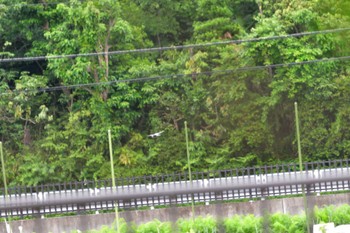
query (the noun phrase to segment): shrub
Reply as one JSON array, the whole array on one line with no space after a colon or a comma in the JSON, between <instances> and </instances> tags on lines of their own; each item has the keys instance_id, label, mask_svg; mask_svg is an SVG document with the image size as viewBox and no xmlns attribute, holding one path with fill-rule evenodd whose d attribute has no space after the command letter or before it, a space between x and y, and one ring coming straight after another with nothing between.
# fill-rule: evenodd
<instances>
[{"instance_id":1,"label":"shrub","mask_svg":"<svg viewBox=\"0 0 350 233\"><path fill-rule=\"evenodd\" d=\"M260 233L264 232L264 228L269 228L268 231L272 233L303 233L307 232L305 215L298 215L292 216L279 213L263 217L255 217L254 215L240 216L236 215L230 218L225 219L223 223L224 230L222 231L229 233ZM180 219L177 221L178 233L217 233L218 231L217 221L213 217L209 216L207 217L198 217L194 220L190 219ZM339 207L330 206L320 209L316 207L314 214L316 223L334 222L335 225L350 224L350 205L343 205ZM154 221L135 227L132 232L139 233L174 233L170 222L161 222L158 220L154 220ZM90 231L90 233L117 233L115 227L105 227L98 231ZM121 233L127 233L127 224L123 221L121 221Z\"/></svg>"},{"instance_id":2,"label":"shrub","mask_svg":"<svg viewBox=\"0 0 350 233\"><path fill-rule=\"evenodd\" d=\"M350 222L350 206L348 205L343 205L336 208L337 207L330 205L332 206L328 206L321 209L315 208L315 216L316 222L320 223L327 222L334 222L335 225L349 224Z\"/></svg>"},{"instance_id":3,"label":"shrub","mask_svg":"<svg viewBox=\"0 0 350 233\"><path fill-rule=\"evenodd\" d=\"M298 215L294 216L291 216L286 214L276 213L271 216L269 220L270 221L269 226L270 224L270 232L279 233L302 233L307 232L305 216Z\"/></svg>"},{"instance_id":4,"label":"shrub","mask_svg":"<svg viewBox=\"0 0 350 233\"><path fill-rule=\"evenodd\" d=\"M262 231L262 219L254 216L255 215L240 216L236 215L235 217L229 218L224 221L225 230L226 232L245 233L261 233Z\"/></svg>"},{"instance_id":5,"label":"shrub","mask_svg":"<svg viewBox=\"0 0 350 233\"><path fill-rule=\"evenodd\" d=\"M154 220L154 221L141 225L137 228L136 233L172 233L171 223L167 222L163 222L163 223L158 220Z\"/></svg>"},{"instance_id":6,"label":"shrub","mask_svg":"<svg viewBox=\"0 0 350 233\"><path fill-rule=\"evenodd\" d=\"M179 230L180 233L188 233L192 232L199 233L216 233L217 231L217 225L216 221L213 217L209 216L204 218L202 217L198 217L193 221L194 220L189 220L179 219L177 223Z\"/></svg>"}]
</instances>

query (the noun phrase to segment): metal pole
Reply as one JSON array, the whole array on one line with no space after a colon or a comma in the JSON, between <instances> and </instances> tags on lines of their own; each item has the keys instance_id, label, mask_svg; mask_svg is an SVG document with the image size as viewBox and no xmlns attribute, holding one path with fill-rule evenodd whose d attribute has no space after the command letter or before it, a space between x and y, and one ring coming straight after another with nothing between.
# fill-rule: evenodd
<instances>
[{"instance_id":1,"label":"metal pole","mask_svg":"<svg viewBox=\"0 0 350 233\"><path fill-rule=\"evenodd\" d=\"M114 170L113 153L112 143L111 136L111 130L108 130L109 148L110 156L111 170L112 182L113 190L116 191L115 175ZM118 202L116 202L114 203L115 207L115 213L117 228L117 233L120 233L119 217L118 208Z\"/></svg>"},{"instance_id":2,"label":"metal pole","mask_svg":"<svg viewBox=\"0 0 350 233\"><path fill-rule=\"evenodd\" d=\"M5 200L8 200L9 197L8 196L7 182L6 177L5 165L4 161L3 150L3 145L1 141L0 142L0 152L1 162L2 166L3 178L5 193ZM10 219L8 219L9 222L7 223L5 218L5 221L6 229L8 225L8 227L7 231L10 233L12 232L12 230L10 224Z\"/></svg>"},{"instance_id":3,"label":"metal pole","mask_svg":"<svg viewBox=\"0 0 350 233\"><path fill-rule=\"evenodd\" d=\"M299 163L300 171L303 171L302 162L301 144L300 139L300 133L299 124L298 111L298 107L297 102L293 103L295 104L295 113L296 125L296 129L297 143L298 151Z\"/></svg>"},{"instance_id":4,"label":"metal pole","mask_svg":"<svg viewBox=\"0 0 350 233\"><path fill-rule=\"evenodd\" d=\"M4 162L3 149L2 142L0 142L0 147L1 161L2 165L3 179L5 191L5 195L7 199L8 196L7 184L6 177L5 166Z\"/></svg>"},{"instance_id":5,"label":"metal pole","mask_svg":"<svg viewBox=\"0 0 350 233\"><path fill-rule=\"evenodd\" d=\"M190 181L191 185L193 185L191 170L190 160L189 145L188 134L187 125L187 121L184 122L185 127L186 143L187 158L188 170ZM192 210L192 220L194 221L195 212L194 209L194 202L193 193L192 196L191 200Z\"/></svg>"},{"instance_id":6,"label":"metal pole","mask_svg":"<svg viewBox=\"0 0 350 233\"><path fill-rule=\"evenodd\" d=\"M300 173L304 172L303 171L302 160L301 145L300 134L299 123L298 110L298 106L297 102L294 103L295 107L295 111L296 127L296 131L297 141L298 151L299 163ZM303 184L302 186L302 192L304 203L304 208L306 219L307 228L307 232L310 233L309 214L307 213L309 213L307 205L307 199L305 193L305 188Z\"/></svg>"}]
</instances>

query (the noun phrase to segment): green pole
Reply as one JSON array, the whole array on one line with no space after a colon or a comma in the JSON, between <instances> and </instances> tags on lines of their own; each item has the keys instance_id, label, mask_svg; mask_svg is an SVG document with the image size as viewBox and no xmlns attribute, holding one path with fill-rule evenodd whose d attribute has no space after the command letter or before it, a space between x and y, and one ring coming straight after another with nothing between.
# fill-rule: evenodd
<instances>
[{"instance_id":1,"label":"green pole","mask_svg":"<svg viewBox=\"0 0 350 233\"><path fill-rule=\"evenodd\" d=\"M2 166L3 178L5 193L5 200L8 200L8 193L7 184L6 175L4 159L3 152L3 145L1 141L0 142L0 152L1 162ZM9 222L7 223L5 218L5 222L6 226L8 223L10 230L11 233L12 231L10 224L10 219L8 219Z\"/></svg>"},{"instance_id":2,"label":"green pole","mask_svg":"<svg viewBox=\"0 0 350 233\"><path fill-rule=\"evenodd\" d=\"M190 160L189 145L188 134L187 125L187 121L184 122L185 126L186 143L187 158L188 170L191 186L193 184L191 170ZM191 206L192 204L192 220L194 221L195 212L194 211L194 199L192 194Z\"/></svg>"},{"instance_id":3,"label":"green pole","mask_svg":"<svg viewBox=\"0 0 350 233\"><path fill-rule=\"evenodd\" d=\"M297 102L294 103L295 107L295 111L296 127L296 131L297 141L298 151L299 163L300 173L304 172L303 171L302 160L301 145L300 134L299 123L298 110L298 106ZM309 233L310 233L309 214L308 215L307 199L305 193L305 189L303 184L302 186L302 192L304 203L304 209L306 217L307 231Z\"/></svg>"},{"instance_id":4,"label":"green pole","mask_svg":"<svg viewBox=\"0 0 350 233\"><path fill-rule=\"evenodd\" d=\"M114 170L113 153L112 143L111 136L111 130L108 130L109 148L110 156L111 170L112 182L113 190L117 191L116 190L115 175ZM117 228L117 232L120 233L119 219L118 206L118 202L115 202L115 213Z\"/></svg>"},{"instance_id":5,"label":"green pole","mask_svg":"<svg viewBox=\"0 0 350 233\"><path fill-rule=\"evenodd\" d=\"M302 162L301 144L300 139L300 132L299 125L298 110L298 106L297 102L293 103L295 104L295 113L296 125L297 143L298 151L299 163L300 171L303 171Z\"/></svg>"},{"instance_id":6,"label":"green pole","mask_svg":"<svg viewBox=\"0 0 350 233\"><path fill-rule=\"evenodd\" d=\"M8 196L7 184L6 177L5 166L3 153L3 149L2 142L0 142L0 146L1 160L2 165L3 179L5 191L5 195L7 199Z\"/></svg>"}]
</instances>

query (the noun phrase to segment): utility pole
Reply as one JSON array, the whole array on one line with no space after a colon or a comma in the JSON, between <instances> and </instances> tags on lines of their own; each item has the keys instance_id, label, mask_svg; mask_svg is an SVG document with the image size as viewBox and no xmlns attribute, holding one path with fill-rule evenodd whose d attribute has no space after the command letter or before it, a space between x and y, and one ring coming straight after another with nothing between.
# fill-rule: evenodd
<instances>
[{"instance_id":1,"label":"utility pole","mask_svg":"<svg viewBox=\"0 0 350 233\"><path fill-rule=\"evenodd\" d=\"M193 185L191 169L190 159L189 146L188 134L187 125L187 121L184 122L185 127L186 145L187 158L187 162L189 177L191 186ZM192 214L192 224L194 221L195 214L194 205L194 198L193 194L191 194L191 198ZM192 227L191 228L192 230Z\"/></svg>"},{"instance_id":2,"label":"utility pole","mask_svg":"<svg viewBox=\"0 0 350 233\"><path fill-rule=\"evenodd\" d=\"M299 165L300 173L301 175L303 171L302 160L301 145L300 134L299 123L298 110L298 106L297 102L294 103L295 107L295 111L296 127L296 133L298 149ZM309 212L307 204L307 198L305 192L305 187L303 183L302 188L302 192L304 203L304 209L306 218L307 230L308 233L312 233L310 231Z\"/></svg>"},{"instance_id":3,"label":"utility pole","mask_svg":"<svg viewBox=\"0 0 350 233\"><path fill-rule=\"evenodd\" d=\"M112 186L113 191L117 191L116 188L115 178L114 167L113 156L113 152L111 136L111 130L108 130L109 147L110 157L111 170L112 182ZM118 208L118 201L114 203L115 207L115 215L117 227L117 233L120 233L119 217Z\"/></svg>"},{"instance_id":4,"label":"utility pole","mask_svg":"<svg viewBox=\"0 0 350 233\"><path fill-rule=\"evenodd\" d=\"M3 180L5 192L5 200L8 201L8 193L7 184L6 175L4 159L3 150L3 145L1 141L0 142L0 153L2 168L3 176ZM12 233L12 230L10 224L10 220L8 220L8 224L5 218L5 222L6 228L8 233Z\"/></svg>"}]
</instances>

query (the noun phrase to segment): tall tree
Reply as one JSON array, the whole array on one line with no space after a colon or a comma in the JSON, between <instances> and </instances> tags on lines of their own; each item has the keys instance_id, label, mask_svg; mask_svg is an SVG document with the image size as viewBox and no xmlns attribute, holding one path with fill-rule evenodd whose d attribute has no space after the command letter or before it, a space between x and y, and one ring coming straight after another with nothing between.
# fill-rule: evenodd
<instances>
[{"instance_id":1,"label":"tall tree","mask_svg":"<svg viewBox=\"0 0 350 233\"><path fill-rule=\"evenodd\" d=\"M334 117L330 117L329 113L334 113L331 99L338 95L339 88L336 84L336 79L343 72L339 72L339 62L324 62L318 63L267 69L268 74L265 80L267 87L264 98L262 115L274 136L273 143L274 152L271 154L284 159L291 159L296 157L295 147L292 143L295 134L294 129L293 102L296 101L309 111L304 111L303 128L305 154L311 159L316 154L321 154L316 148L322 148L321 151L329 151L325 148L327 132ZM251 37L258 37L296 33L300 32L320 30L339 27L335 23L338 19L344 24L348 21L347 17L340 16L335 9L325 11L323 7L331 1L318 2L320 1L281 1L275 4L260 3L260 12L256 26L252 30ZM248 45L248 57L253 59L255 65L266 65L284 63L300 62L342 55L338 51L342 47L342 43L337 34L317 35L254 43ZM324 103L322 105L316 104L320 102ZM322 112L327 114L323 116Z\"/></svg>"},{"instance_id":2,"label":"tall tree","mask_svg":"<svg viewBox=\"0 0 350 233\"><path fill-rule=\"evenodd\" d=\"M76 89L62 88L62 93L60 98L66 105L68 112L58 119L55 126L50 128L42 146L43 151L60 160L57 164L57 169L63 171L64 160L69 160L71 165L70 172L71 179L95 178L109 175L103 170L108 168L108 155L106 134L108 129L112 130L114 142L119 146L115 153L120 156L120 160L115 160L123 166L129 165L135 154L126 149L126 145L134 145L128 140L134 140L129 134L143 114L140 109L154 102L157 98L152 85L127 83L127 79L141 77L147 73L147 66L151 66L152 62L145 57L135 55L113 56L108 54L110 50L132 49L136 46L141 47L150 46L149 42L144 39L145 35L140 27L129 24L123 17L121 5L111 0L102 1L72 1L68 4L58 4L56 9L50 13L50 29L44 34L48 40L48 46L54 54L75 54L96 53L92 56L50 60L48 66L50 71L63 86L76 85L81 86ZM54 134L59 124L65 130L60 130L58 134ZM125 154L125 150L131 152ZM59 154L65 154L61 158ZM93 83L94 85L83 85Z\"/></svg>"}]
</instances>

